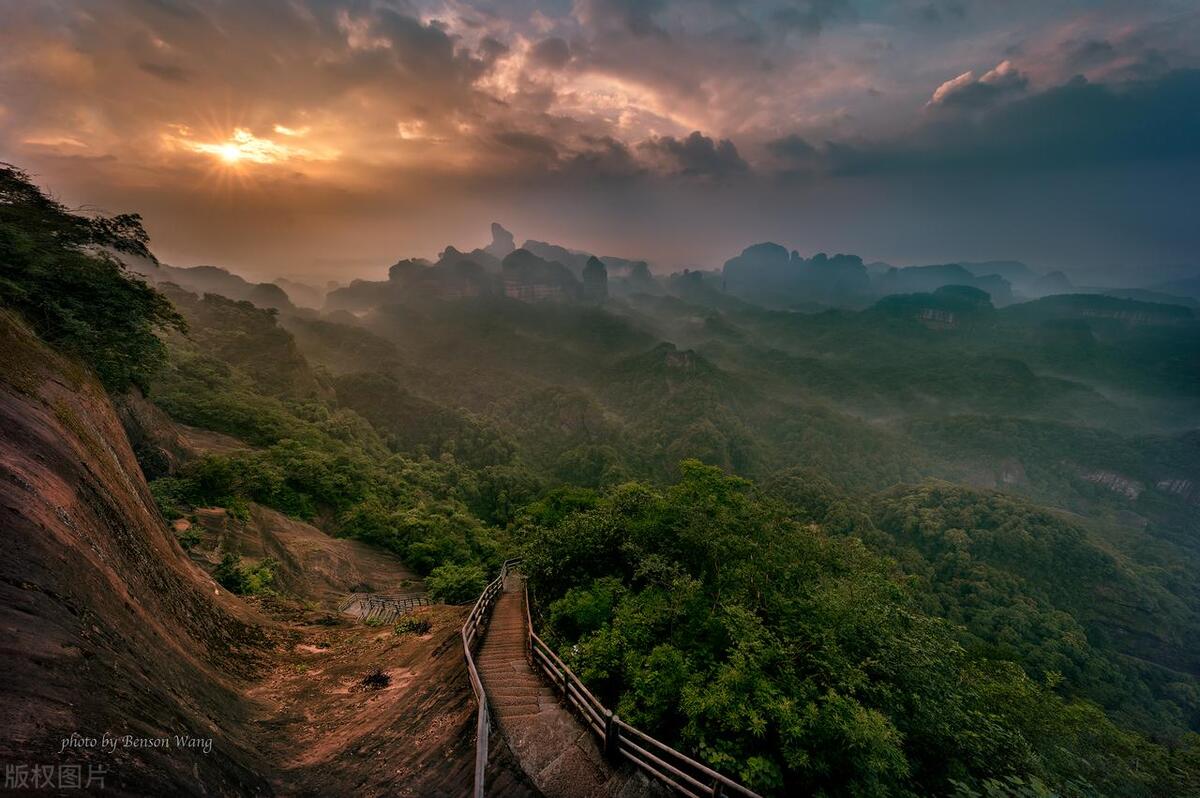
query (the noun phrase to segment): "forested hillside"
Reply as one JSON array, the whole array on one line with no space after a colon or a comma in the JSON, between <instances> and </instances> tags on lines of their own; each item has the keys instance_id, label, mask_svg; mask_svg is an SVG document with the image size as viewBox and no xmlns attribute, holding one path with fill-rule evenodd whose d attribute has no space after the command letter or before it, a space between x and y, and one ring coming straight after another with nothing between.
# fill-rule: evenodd
<instances>
[{"instance_id":1,"label":"forested hillside","mask_svg":"<svg viewBox=\"0 0 1200 798\"><path fill-rule=\"evenodd\" d=\"M403 261L387 285L328 312L188 290L160 273L152 286L127 270L121 258L150 256L137 219L96 220L68 214L10 168L0 193L1 302L50 345L89 364L114 396L137 390L175 423L224 436L234 443L161 472L142 462L164 520L191 519L210 507L244 519L262 507L395 553L448 604L472 599L506 556L525 556L536 622L567 663L623 718L770 795L1200 795L1200 539L1200 322L1189 308L1088 294L1000 304L979 285L911 285L925 273L888 278L915 291L873 298L861 261L803 258L801 287L819 284L811 313L753 303L770 285L736 297L698 272L659 281L638 268L596 287L595 266L455 254L473 267ZM504 277L529 272L558 291L506 293ZM257 563L225 563L253 593ZM575 267L592 270L591 293L573 284Z\"/></svg>"}]
</instances>

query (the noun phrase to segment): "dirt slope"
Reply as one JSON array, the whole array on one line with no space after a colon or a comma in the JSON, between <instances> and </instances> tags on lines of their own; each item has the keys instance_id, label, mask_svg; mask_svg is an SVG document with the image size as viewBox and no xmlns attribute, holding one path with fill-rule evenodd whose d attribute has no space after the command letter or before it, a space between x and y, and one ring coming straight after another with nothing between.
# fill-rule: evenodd
<instances>
[{"instance_id":1,"label":"dirt slope","mask_svg":"<svg viewBox=\"0 0 1200 798\"><path fill-rule=\"evenodd\" d=\"M120 419L101 387L77 364L51 352L10 317L0 314L0 668L0 761L18 766L75 765L105 767L104 795L466 795L470 787L475 709L465 672L458 634L463 608L431 607L432 630L421 637L355 623L328 609L339 590L367 581L387 590L412 578L394 559L356 543L328 539L317 529L260 508L237 534L240 544L282 561L288 596L245 601L216 586L200 562L190 561L156 511ZM211 749L87 747L59 754L62 739L74 732L92 739L110 735L164 740L179 735L213 741ZM492 765L500 795L532 795L528 782L501 750ZM157 445L172 430L159 418L138 444ZM381 689L362 689L362 677L378 667L389 677ZM187 445L165 450L164 470L195 449Z\"/></svg>"},{"instance_id":2,"label":"dirt slope","mask_svg":"<svg viewBox=\"0 0 1200 798\"><path fill-rule=\"evenodd\" d=\"M49 351L9 317L0 316L0 575L0 650L5 678L0 681L0 760L25 765L96 762L109 768L105 787L130 794L261 794L270 790L244 726L247 716L236 680L251 669L269 642L266 633L246 610L185 559L156 515L142 475L116 415L104 392L82 369ZM102 751L91 748L59 756L60 740L72 732L94 738L106 733L159 739L178 734L214 740L211 752L157 749Z\"/></svg>"},{"instance_id":3,"label":"dirt slope","mask_svg":"<svg viewBox=\"0 0 1200 798\"><path fill-rule=\"evenodd\" d=\"M211 572L225 552L234 552L253 563L271 557L276 563L276 586L287 593L317 603L324 608L336 608L347 594L357 592L402 593L424 591L423 581L394 554L360 541L331 537L316 527L252 503L245 521L233 518L220 508L198 510L191 528L200 540L189 552L193 560Z\"/></svg>"}]
</instances>

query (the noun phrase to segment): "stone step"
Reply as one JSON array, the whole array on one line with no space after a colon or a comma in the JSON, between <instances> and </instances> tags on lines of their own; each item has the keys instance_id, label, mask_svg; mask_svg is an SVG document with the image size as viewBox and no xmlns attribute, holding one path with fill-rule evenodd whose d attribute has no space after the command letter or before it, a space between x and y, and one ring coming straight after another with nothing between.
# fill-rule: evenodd
<instances>
[{"instance_id":1,"label":"stone step","mask_svg":"<svg viewBox=\"0 0 1200 798\"><path fill-rule=\"evenodd\" d=\"M479 667L492 669L507 668L511 669L530 670L531 666L524 658L504 657L495 657L493 658L480 658L477 663Z\"/></svg>"},{"instance_id":2,"label":"stone step","mask_svg":"<svg viewBox=\"0 0 1200 798\"><path fill-rule=\"evenodd\" d=\"M535 684L521 685L496 685L487 688L487 692L498 697L508 698L524 696L535 697L555 697L554 692L548 688Z\"/></svg>"},{"instance_id":3,"label":"stone step","mask_svg":"<svg viewBox=\"0 0 1200 798\"><path fill-rule=\"evenodd\" d=\"M484 680L485 689L516 686L527 687L536 687L541 686L540 680L527 675L503 675L490 678Z\"/></svg>"},{"instance_id":4,"label":"stone step","mask_svg":"<svg viewBox=\"0 0 1200 798\"><path fill-rule=\"evenodd\" d=\"M539 695L545 695L552 696L556 695L554 689L535 680L531 680L522 684L490 684L485 687L490 692L497 692L497 693L521 690L522 691L534 691Z\"/></svg>"},{"instance_id":5,"label":"stone step","mask_svg":"<svg viewBox=\"0 0 1200 798\"><path fill-rule=\"evenodd\" d=\"M499 708L514 709L523 707L530 708L537 708L541 706L540 702L536 696L514 696L501 699L493 699L492 703L494 707Z\"/></svg>"},{"instance_id":6,"label":"stone step","mask_svg":"<svg viewBox=\"0 0 1200 798\"><path fill-rule=\"evenodd\" d=\"M504 682L506 683L490 684L485 687L485 693L499 695L501 690L514 691L524 691L532 697L536 695L541 695L536 693L540 685L520 682ZM507 698L516 696L506 696Z\"/></svg>"},{"instance_id":7,"label":"stone step","mask_svg":"<svg viewBox=\"0 0 1200 798\"><path fill-rule=\"evenodd\" d=\"M484 687L516 684L537 686L541 684L541 680L532 674L523 674L514 673L510 674L497 674L483 678Z\"/></svg>"},{"instance_id":8,"label":"stone step","mask_svg":"<svg viewBox=\"0 0 1200 798\"><path fill-rule=\"evenodd\" d=\"M496 716L502 719L506 719L518 717L529 717L538 715L541 711L540 707L535 705L531 706L508 706L501 705L493 707Z\"/></svg>"}]
</instances>

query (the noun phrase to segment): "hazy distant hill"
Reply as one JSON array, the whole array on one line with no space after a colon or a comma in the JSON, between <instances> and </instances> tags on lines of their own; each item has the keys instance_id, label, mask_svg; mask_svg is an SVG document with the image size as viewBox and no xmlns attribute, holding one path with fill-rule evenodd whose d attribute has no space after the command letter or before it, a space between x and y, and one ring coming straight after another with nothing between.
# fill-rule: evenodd
<instances>
[{"instance_id":1,"label":"hazy distant hill","mask_svg":"<svg viewBox=\"0 0 1200 798\"><path fill-rule=\"evenodd\" d=\"M1164 293L1189 297L1195 299L1200 299L1200 275L1191 277L1178 279L1164 282L1149 287L1153 290L1160 291Z\"/></svg>"},{"instance_id":2,"label":"hazy distant hill","mask_svg":"<svg viewBox=\"0 0 1200 798\"><path fill-rule=\"evenodd\" d=\"M173 283L197 294L212 293L232 299L249 301L260 307L284 310L295 310L295 306L284 289L277 283L253 283L223 268L205 265L193 267L175 267L163 264L155 265L143 259L125 258L128 267L156 283Z\"/></svg>"}]
</instances>

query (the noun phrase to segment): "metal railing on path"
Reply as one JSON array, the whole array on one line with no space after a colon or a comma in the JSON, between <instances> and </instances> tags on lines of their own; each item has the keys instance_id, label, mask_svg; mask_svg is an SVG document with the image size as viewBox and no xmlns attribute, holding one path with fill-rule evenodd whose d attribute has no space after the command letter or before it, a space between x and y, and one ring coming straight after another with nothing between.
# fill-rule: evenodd
<instances>
[{"instance_id":1,"label":"metal railing on path","mask_svg":"<svg viewBox=\"0 0 1200 798\"><path fill-rule=\"evenodd\" d=\"M386 623L393 622L401 616L421 606L429 606L432 602L425 593L396 594L355 593L343 599L339 607L340 612L354 612L364 621L376 620Z\"/></svg>"},{"instance_id":2,"label":"metal railing on path","mask_svg":"<svg viewBox=\"0 0 1200 798\"><path fill-rule=\"evenodd\" d=\"M757 793L627 724L599 701L557 655L533 630L526 587L525 599L527 650L533 665L542 672L568 705L575 710L601 742L604 753L612 762L623 758L676 792L690 798L762 798ZM499 577L485 588L463 627L463 639L472 685L479 703L474 791L475 798L484 797L484 769L487 759L489 719L486 695L471 654L471 646L486 615L503 589L505 579L520 563L521 559L510 559L504 563Z\"/></svg>"}]
</instances>

